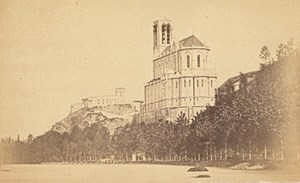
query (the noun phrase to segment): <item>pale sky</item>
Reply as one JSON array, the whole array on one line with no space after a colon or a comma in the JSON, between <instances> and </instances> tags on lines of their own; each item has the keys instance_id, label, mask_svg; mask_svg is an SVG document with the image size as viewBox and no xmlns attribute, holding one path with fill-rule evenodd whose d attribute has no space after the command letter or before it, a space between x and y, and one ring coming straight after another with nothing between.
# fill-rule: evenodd
<instances>
[{"instance_id":1,"label":"pale sky","mask_svg":"<svg viewBox=\"0 0 300 183\"><path fill-rule=\"evenodd\" d=\"M278 44L292 38L299 40L300 32L300 0L281 1L277 0L264 1L260 0L243 1L239 0L178 1L174 0L166 1L159 0L155 1L128 0L124 1L106 0L97 0L93 1L83 0L0 0L0 137L11 136L16 139L18 133L24 140L30 132L35 136L39 135L50 129L53 124L68 115L72 103L80 102L82 98L86 97L113 93L115 87L126 87L128 96L134 99L143 99L143 84L152 79L152 26L154 21L165 17L173 21L174 28L173 35L179 40L194 34L211 48L211 59L217 68L220 85L230 77L237 74L258 69L260 60L258 58L259 52L263 45L269 46L273 55Z\"/></svg>"}]
</instances>

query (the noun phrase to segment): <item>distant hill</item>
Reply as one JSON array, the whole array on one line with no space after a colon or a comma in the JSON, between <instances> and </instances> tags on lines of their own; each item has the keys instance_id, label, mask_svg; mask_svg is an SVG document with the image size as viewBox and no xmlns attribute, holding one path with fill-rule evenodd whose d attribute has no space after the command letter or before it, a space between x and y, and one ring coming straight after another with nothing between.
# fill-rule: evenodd
<instances>
[{"instance_id":1,"label":"distant hill","mask_svg":"<svg viewBox=\"0 0 300 183\"><path fill-rule=\"evenodd\" d=\"M79 110L72 112L66 117L52 126L51 131L55 131L61 133L66 132L70 134L74 126L79 127L81 130L95 123L100 122L109 130L110 134L113 134L114 130L118 127L123 126L126 124L131 122L135 113L137 112L133 105L127 104L116 104L116 105L96 107L89 109L83 108Z\"/></svg>"}]
</instances>

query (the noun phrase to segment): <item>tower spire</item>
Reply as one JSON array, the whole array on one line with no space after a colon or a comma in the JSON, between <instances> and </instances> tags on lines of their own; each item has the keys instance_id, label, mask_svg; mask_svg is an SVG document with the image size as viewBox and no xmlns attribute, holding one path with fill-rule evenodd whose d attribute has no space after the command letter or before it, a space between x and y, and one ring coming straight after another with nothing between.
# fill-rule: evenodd
<instances>
[{"instance_id":1,"label":"tower spire","mask_svg":"<svg viewBox=\"0 0 300 183\"><path fill-rule=\"evenodd\" d=\"M162 52L164 48L171 44L172 40L172 23L171 21L166 19L166 17L163 18L165 19L155 21L153 27L153 56L156 57Z\"/></svg>"}]
</instances>

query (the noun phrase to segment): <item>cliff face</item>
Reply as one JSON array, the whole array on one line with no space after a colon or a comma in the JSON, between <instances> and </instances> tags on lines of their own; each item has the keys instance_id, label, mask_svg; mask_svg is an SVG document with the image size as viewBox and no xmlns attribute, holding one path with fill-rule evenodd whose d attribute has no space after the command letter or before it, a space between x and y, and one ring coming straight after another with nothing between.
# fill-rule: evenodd
<instances>
[{"instance_id":1,"label":"cliff face","mask_svg":"<svg viewBox=\"0 0 300 183\"><path fill-rule=\"evenodd\" d=\"M73 127L77 126L82 129L87 127L96 122L100 122L109 129L111 135L112 133L113 135L115 128L132 122L133 115L137 112L133 105L127 104L118 104L116 105L97 107L88 109L84 108L80 109L76 111L73 111L66 117L52 126L51 130L56 131L60 133L64 133L65 132L70 133Z\"/></svg>"}]
</instances>

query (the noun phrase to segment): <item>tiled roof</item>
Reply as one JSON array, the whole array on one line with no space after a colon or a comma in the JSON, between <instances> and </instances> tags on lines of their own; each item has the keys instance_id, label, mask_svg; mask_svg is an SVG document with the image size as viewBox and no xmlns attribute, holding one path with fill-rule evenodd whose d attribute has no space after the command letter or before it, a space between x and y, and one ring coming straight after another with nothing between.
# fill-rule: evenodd
<instances>
[{"instance_id":1,"label":"tiled roof","mask_svg":"<svg viewBox=\"0 0 300 183\"><path fill-rule=\"evenodd\" d=\"M191 36L181 40L180 42L179 40L179 45L185 47L190 47L194 46L201 47L206 47L196 36L193 35Z\"/></svg>"},{"instance_id":2,"label":"tiled roof","mask_svg":"<svg viewBox=\"0 0 300 183\"><path fill-rule=\"evenodd\" d=\"M190 36L186 38L179 41L179 46L182 47L192 47L194 46L199 47L203 47L207 48L208 47L195 36L193 35L191 36ZM166 54L171 52L171 45L167 46L161 53L162 53Z\"/></svg>"}]
</instances>

